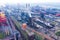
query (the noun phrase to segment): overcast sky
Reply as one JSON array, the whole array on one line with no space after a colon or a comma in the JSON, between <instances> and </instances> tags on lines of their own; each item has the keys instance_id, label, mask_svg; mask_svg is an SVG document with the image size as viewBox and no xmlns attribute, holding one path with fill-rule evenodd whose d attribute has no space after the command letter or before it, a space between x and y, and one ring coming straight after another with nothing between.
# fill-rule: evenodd
<instances>
[{"instance_id":1,"label":"overcast sky","mask_svg":"<svg viewBox=\"0 0 60 40\"><path fill-rule=\"evenodd\" d=\"M50 2L55 3L60 3L60 0L0 0L0 4L11 3L9 4L15 3L13 4L18 3L52 3Z\"/></svg>"}]
</instances>

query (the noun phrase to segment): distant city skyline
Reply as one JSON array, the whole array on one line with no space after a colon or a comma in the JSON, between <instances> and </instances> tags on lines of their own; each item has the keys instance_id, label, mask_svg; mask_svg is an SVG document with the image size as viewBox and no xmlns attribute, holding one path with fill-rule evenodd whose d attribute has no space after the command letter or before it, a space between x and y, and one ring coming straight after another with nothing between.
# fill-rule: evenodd
<instances>
[{"instance_id":1,"label":"distant city skyline","mask_svg":"<svg viewBox=\"0 0 60 40\"><path fill-rule=\"evenodd\" d=\"M60 8L60 0L0 0L0 5L11 4L27 4L25 3L30 4L35 4L33 3L38 4L39 4L47 6L51 6Z\"/></svg>"}]
</instances>

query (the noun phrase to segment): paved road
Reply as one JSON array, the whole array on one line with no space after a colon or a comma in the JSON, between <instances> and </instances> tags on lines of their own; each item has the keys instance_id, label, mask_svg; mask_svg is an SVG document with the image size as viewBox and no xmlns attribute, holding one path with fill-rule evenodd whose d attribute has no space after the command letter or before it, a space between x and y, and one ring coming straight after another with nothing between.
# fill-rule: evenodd
<instances>
[{"instance_id":1,"label":"paved road","mask_svg":"<svg viewBox=\"0 0 60 40\"><path fill-rule=\"evenodd\" d=\"M48 39L49 40L55 40L53 39L47 35L37 31L29 27L27 27L27 29L37 33L38 34L42 35L43 37Z\"/></svg>"}]
</instances>

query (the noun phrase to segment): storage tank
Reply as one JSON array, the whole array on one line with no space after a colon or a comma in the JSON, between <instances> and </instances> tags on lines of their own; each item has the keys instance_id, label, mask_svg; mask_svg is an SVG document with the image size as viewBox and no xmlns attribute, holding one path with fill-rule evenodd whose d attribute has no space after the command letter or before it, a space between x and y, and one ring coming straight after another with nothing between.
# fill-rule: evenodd
<instances>
[{"instance_id":1,"label":"storage tank","mask_svg":"<svg viewBox=\"0 0 60 40\"><path fill-rule=\"evenodd\" d=\"M0 12L0 24L2 24L6 25L7 23L6 24L7 20L6 22L6 17L4 13L5 12Z\"/></svg>"}]
</instances>

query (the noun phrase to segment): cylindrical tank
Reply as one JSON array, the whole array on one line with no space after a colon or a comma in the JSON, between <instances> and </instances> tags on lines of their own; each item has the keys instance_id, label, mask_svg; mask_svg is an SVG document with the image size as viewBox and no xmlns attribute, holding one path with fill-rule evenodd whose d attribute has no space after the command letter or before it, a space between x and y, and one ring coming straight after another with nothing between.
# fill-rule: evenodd
<instances>
[{"instance_id":1,"label":"cylindrical tank","mask_svg":"<svg viewBox=\"0 0 60 40\"><path fill-rule=\"evenodd\" d=\"M23 23L22 26L23 29L26 29L27 25L26 23Z\"/></svg>"},{"instance_id":2,"label":"cylindrical tank","mask_svg":"<svg viewBox=\"0 0 60 40\"><path fill-rule=\"evenodd\" d=\"M4 13L5 12L0 12L0 23L5 24L6 24L6 17Z\"/></svg>"}]
</instances>

